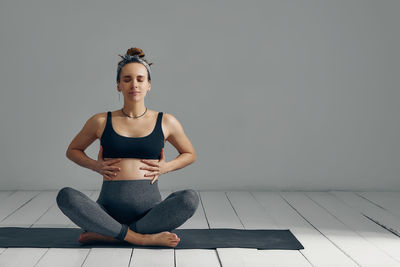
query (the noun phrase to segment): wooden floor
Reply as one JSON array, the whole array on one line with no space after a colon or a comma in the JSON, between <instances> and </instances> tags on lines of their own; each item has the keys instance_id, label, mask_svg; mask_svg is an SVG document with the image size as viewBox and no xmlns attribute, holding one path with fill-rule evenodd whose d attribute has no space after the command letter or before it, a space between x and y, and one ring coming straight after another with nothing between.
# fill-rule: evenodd
<instances>
[{"instance_id":1,"label":"wooden floor","mask_svg":"<svg viewBox=\"0 0 400 267\"><path fill-rule=\"evenodd\" d=\"M163 250L116 248L89 248L85 249L55 248L0 248L0 266L96 266L152 266L178 266L204 266L208 267L219 266L246 266L250 267L263 266L400 266L400 192L346 192L340 191L318 192L294 192L198 191L201 201L196 213L181 228L225 228L248 229L289 229L304 246L304 250L262 250L241 248L195 249L167 249ZM0 227L10 226L27 227L77 227L59 210L55 200L58 191L0 191ZM97 200L100 191L81 191L92 199ZM173 191L161 191L163 199Z\"/></svg>"}]
</instances>

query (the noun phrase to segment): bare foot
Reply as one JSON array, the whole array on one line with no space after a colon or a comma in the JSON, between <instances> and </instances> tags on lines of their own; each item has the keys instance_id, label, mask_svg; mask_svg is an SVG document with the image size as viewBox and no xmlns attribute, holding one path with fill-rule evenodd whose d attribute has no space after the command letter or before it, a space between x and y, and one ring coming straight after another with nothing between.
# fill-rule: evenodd
<instances>
[{"instance_id":1,"label":"bare foot","mask_svg":"<svg viewBox=\"0 0 400 267\"><path fill-rule=\"evenodd\" d=\"M117 242L121 242L118 239L108 236L93 232L82 232L78 240L78 242L87 244L89 243L93 243L97 241Z\"/></svg>"},{"instance_id":2,"label":"bare foot","mask_svg":"<svg viewBox=\"0 0 400 267\"><path fill-rule=\"evenodd\" d=\"M175 233L171 233L167 231L166 231L154 234L144 234L144 236L143 245L147 246L148 245L158 245L165 246L174 247L179 243L180 239Z\"/></svg>"}]
</instances>

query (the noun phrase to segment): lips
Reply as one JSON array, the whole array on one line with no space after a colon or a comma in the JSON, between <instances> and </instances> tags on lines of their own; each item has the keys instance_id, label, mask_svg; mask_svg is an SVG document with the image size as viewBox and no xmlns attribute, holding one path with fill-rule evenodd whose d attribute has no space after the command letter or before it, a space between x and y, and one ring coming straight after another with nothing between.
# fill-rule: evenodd
<instances>
[{"instance_id":1,"label":"lips","mask_svg":"<svg viewBox=\"0 0 400 267\"><path fill-rule=\"evenodd\" d=\"M129 92L129 94L139 94L141 92Z\"/></svg>"}]
</instances>

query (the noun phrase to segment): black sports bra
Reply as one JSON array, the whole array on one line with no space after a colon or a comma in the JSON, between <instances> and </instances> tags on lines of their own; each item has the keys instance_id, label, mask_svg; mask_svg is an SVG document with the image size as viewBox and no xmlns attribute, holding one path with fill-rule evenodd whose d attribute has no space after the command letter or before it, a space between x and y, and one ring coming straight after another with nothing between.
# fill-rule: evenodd
<instances>
[{"instance_id":1,"label":"black sports bra","mask_svg":"<svg viewBox=\"0 0 400 267\"><path fill-rule=\"evenodd\" d=\"M142 137L130 137L122 136L115 132L112 125L111 112L107 111L107 117L106 126L100 139L103 150L103 158L130 158L153 159L161 159L161 150L164 146L164 136L161 125L163 112L158 113L156 124L154 129L149 135Z\"/></svg>"}]
</instances>

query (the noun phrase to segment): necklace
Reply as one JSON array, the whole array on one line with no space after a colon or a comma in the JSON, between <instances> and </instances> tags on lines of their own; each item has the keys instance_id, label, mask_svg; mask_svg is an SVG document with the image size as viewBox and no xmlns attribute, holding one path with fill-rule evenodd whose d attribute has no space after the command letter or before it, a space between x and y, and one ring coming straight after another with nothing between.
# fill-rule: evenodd
<instances>
[{"instance_id":1,"label":"necklace","mask_svg":"<svg viewBox=\"0 0 400 267\"><path fill-rule=\"evenodd\" d=\"M137 116L133 116L133 117L127 114L123 111L123 108L121 108L122 113L126 116L130 118L138 118L144 115L147 111L147 106L145 112L141 115Z\"/></svg>"}]
</instances>

